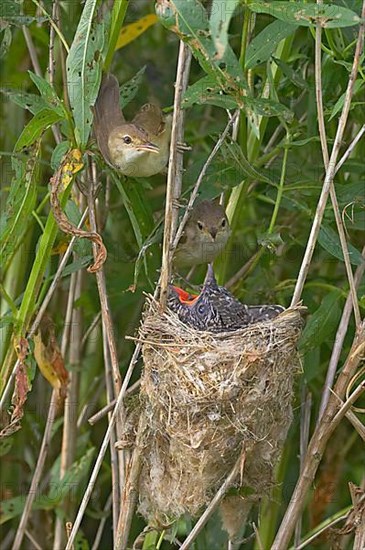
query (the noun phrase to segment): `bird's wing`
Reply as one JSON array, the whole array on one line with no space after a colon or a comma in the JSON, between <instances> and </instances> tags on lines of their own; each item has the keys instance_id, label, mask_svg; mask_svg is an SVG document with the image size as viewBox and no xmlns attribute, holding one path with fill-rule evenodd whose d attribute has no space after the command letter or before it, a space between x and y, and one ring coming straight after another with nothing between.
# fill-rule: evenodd
<instances>
[{"instance_id":1,"label":"bird's wing","mask_svg":"<svg viewBox=\"0 0 365 550\"><path fill-rule=\"evenodd\" d=\"M125 123L125 119L119 104L119 85L115 76L111 74L103 75L102 82L96 102L93 110L94 114L94 122L93 126L99 149L107 161L111 163L108 147L108 139L110 134L113 129Z\"/></svg>"},{"instance_id":2,"label":"bird's wing","mask_svg":"<svg viewBox=\"0 0 365 550\"><path fill-rule=\"evenodd\" d=\"M152 136L157 136L162 133L165 127L165 123L164 116L160 108L156 104L147 103L141 107L133 119L132 122L136 125L144 129Z\"/></svg>"}]
</instances>

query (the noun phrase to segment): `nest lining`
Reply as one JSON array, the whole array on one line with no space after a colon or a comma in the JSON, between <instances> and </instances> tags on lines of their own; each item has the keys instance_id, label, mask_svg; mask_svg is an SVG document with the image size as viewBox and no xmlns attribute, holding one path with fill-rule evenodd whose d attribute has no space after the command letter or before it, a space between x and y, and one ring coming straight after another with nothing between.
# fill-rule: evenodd
<instances>
[{"instance_id":1,"label":"nest lining","mask_svg":"<svg viewBox=\"0 0 365 550\"><path fill-rule=\"evenodd\" d=\"M267 493L272 483L272 469L280 454L292 417L291 403L294 378L300 367L296 346L302 326L300 308L288 309L272 320L254 324L234 332L214 334L195 330L181 323L176 314L169 311L161 314L156 303L151 300L140 331L144 364L141 388L141 412L144 429L141 439L142 470L140 481L140 512L152 523L165 524L185 513L196 516L212 497L230 471L244 447L246 456L245 469L239 485L250 488L250 499L254 500Z\"/></svg>"}]
</instances>

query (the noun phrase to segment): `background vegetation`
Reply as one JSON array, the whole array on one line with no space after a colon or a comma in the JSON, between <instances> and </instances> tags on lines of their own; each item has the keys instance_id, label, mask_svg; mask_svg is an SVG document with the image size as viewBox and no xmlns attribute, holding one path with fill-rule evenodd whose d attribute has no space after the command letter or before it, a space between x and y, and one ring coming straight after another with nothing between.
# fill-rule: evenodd
<instances>
[{"instance_id":1,"label":"background vegetation","mask_svg":"<svg viewBox=\"0 0 365 550\"><path fill-rule=\"evenodd\" d=\"M295 417L276 476L278 483L273 500L262 504L253 517L258 535L248 539L241 547L270 549L305 459L305 451L330 392L324 389L347 364L357 325L361 347L360 317L364 314L364 231L365 227L364 158L364 89L363 54L358 42L362 0L323 2L292 2L212 1L207 10L195 0L157 1L157 19L152 2L142 0L109 2L34 1L5 1L1 5L2 108L1 169L1 379L3 416L2 463L2 548L11 548L18 529L17 548L64 548L64 523L75 517L108 423L108 415L91 426L86 420L113 399L121 383L111 373L117 364L123 380L135 345L124 336L136 334L146 292L154 291L160 266L166 185L166 175L136 180L119 178L102 162L91 133L92 112L103 69L111 69L123 85L121 98L127 118L151 98L170 111L173 103L179 40L182 36L193 53L188 89L182 105L186 107L185 140L193 149L184 155L183 207L208 155L227 124L227 112L240 108L239 120L210 165L199 190L201 199L223 194L233 232L227 250L215 267L220 281L245 303L281 303L289 307L310 234L322 188L332 148L339 145L335 166L344 154L346 159L335 175L335 192L327 202L308 276L295 288L309 312L300 346L304 372L298 380L294 405ZM352 503L348 482L363 487L363 412L353 410L351 420L343 419L328 442L314 482L301 496L303 511L296 525L297 544L324 523L343 516L342 528ZM74 548L111 548L117 518L114 446L106 454ZM62 204L68 218L77 226L87 205L83 228L99 231L109 254L99 274L86 272L94 254L89 240L72 238L59 229L49 206L53 175L60 179ZM206 524L193 545L197 549L226 548L227 538L215 516ZM173 535L149 533L143 548L171 548ZM357 272L358 300L353 315L349 289L349 268ZM186 518L177 525L176 537L182 541L193 525ZM330 529L306 547L329 548ZM135 515L129 540L133 541L145 526L141 517ZM335 533L340 548L352 548L353 535ZM345 95L354 61L359 61L352 92ZM105 296L110 304L116 348L112 341ZM137 362L130 383L138 381L142 365ZM63 363L69 375L68 398L64 403L65 374ZM347 269L343 258L344 241L350 254ZM194 283L202 282L204 268L195 272ZM337 140L340 121L346 122L342 139ZM342 245L337 230L344 227Z\"/></svg>"}]
</instances>

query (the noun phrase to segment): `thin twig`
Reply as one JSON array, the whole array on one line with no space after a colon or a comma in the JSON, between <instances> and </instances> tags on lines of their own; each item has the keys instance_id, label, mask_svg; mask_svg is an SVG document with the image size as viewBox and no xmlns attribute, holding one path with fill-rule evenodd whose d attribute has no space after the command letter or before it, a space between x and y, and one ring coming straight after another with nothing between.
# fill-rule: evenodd
<instances>
[{"instance_id":1,"label":"thin twig","mask_svg":"<svg viewBox=\"0 0 365 550\"><path fill-rule=\"evenodd\" d=\"M310 426L312 399L311 394L308 390L305 384L303 384L301 399L301 406L300 429L300 472L302 472L304 464L304 461L308 446ZM301 537L302 520L302 516L300 516L296 525L295 530L295 535L294 539L295 543L295 547L299 544Z\"/></svg>"},{"instance_id":2,"label":"thin twig","mask_svg":"<svg viewBox=\"0 0 365 550\"><path fill-rule=\"evenodd\" d=\"M105 275L103 267L102 267L95 273L98 290L102 317L102 330L106 332L110 355L111 363L113 372L114 392L117 396L121 388L121 375L120 375L117 349L115 341L113 326L107 294ZM88 199L89 217L91 231L96 232L98 231L96 219L96 214L93 190L96 186L95 164L90 171L90 187L87 199ZM94 242L93 244L94 258L96 258L98 250Z\"/></svg>"},{"instance_id":3,"label":"thin twig","mask_svg":"<svg viewBox=\"0 0 365 550\"><path fill-rule=\"evenodd\" d=\"M57 409L58 395L58 391L53 389L51 396L49 410L41 447L29 490L25 503L23 511L12 548L12 550L18 550L20 549L33 503L38 493L38 489L46 458L48 451L48 449L52 435L52 429Z\"/></svg>"},{"instance_id":4,"label":"thin twig","mask_svg":"<svg viewBox=\"0 0 365 550\"><path fill-rule=\"evenodd\" d=\"M270 550L280 550L287 548L297 521L305 502L305 496L313 481L328 441L332 434L339 424L345 414L347 409L341 407L341 414L338 414L338 396L341 400L345 394L349 381L355 372L362 357L365 340L365 321L358 329L346 361L334 389L335 396L331 396L323 415L312 436L305 459L302 472L298 479L297 483L275 539Z\"/></svg>"},{"instance_id":5,"label":"thin twig","mask_svg":"<svg viewBox=\"0 0 365 550\"><path fill-rule=\"evenodd\" d=\"M22 28L25 40L34 71L36 75L42 77L42 73L36 50L33 41L32 37L29 31L28 27L24 26ZM52 125L51 128L56 144L60 143L62 139L59 131L56 125Z\"/></svg>"},{"instance_id":6,"label":"thin twig","mask_svg":"<svg viewBox=\"0 0 365 550\"><path fill-rule=\"evenodd\" d=\"M101 309L103 341L103 348L105 372L108 402L112 401L118 394L121 388L121 378L113 326L107 294L104 268L102 267L95 273ZM115 536L118 521L120 506L120 497L124 475L122 460L122 455L118 455L115 449L115 443L116 439L115 428L112 428L110 438L112 477L113 507L113 528ZM97 232L98 231L94 198L94 190L96 187L96 167L94 162L90 170L90 182L88 196L88 200L90 227L92 231ZM98 254L97 246L93 245L94 258ZM109 380L110 375L112 379L112 387L110 387ZM116 430L118 431L120 424L116 422ZM123 409L121 409L121 415L123 416ZM108 366L111 365L111 373Z\"/></svg>"},{"instance_id":7,"label":"thin twig","mask_svg":"<svg viewBox=\"0 0 365 550\"><path fill-rule=\"evenodd\" d=\"M82 293L83 279L83 271L72 273L71 277L70 288L68 300L68 309L72 311L70 327L70 331L67 331L67 314L64 335L69 332L69 362L71 367L69 375L69 383L67 389L67 395L65 400L62 439L60 473L60 482L63 478L75 459L77 439L77 409L79 398L79 374L78 369L81 359L81 349L80 345L82 330L82 316L80 308L74 308L75 300L79 299ZM60 517L57 517L55 529L53 548L57 550L63 546L65 542L64 520ZM64 514L66 521L70 520L71 508L71 504L70 499L66 497L63 502ZM66 357L66 338L62 338L63 357Z\"/></svg>"},{"instance_id":8,"label":"thin twig","mask_svg":"<svg viewBox=\"0 0 365 550\"><path fill-rule=\"evenodd\" d=\"M344 520L348 517L348 513L346 513L336 518L332 521L320 528L314 533L300 544L296 546L292 549L290 550L301 550L307 546L314 540L328 529L332 527L338 523ZM349 511L351 511L351 506Z\"/></svg>"},{"instance_id":9,"label":"thin twig","mask_svg":"<svg viewBox=\"0 0 365 550\"><path fill-rule=\"evenodd\" d=\"M359 131L345 152L337 164L335 169L335 173L337 173L342 166L346 161L358 143L365 132L365 124L364 124Z\"/></svg>"},{"instance_id":10,"label":"thin twig","mask_svg":"<svg viewBox=\"0 0 365 550\"><path fill-rule=\"evenodd\" d=\"M334 175L338 156L351 104L354 86L358 70L360 56L361 56L364 38L363 32L364 28L365 10L365 0L362 7L362 22L359 27L359 31L353 63L348 83L343 107L337 129L334 143L325 177L314 220L311 229L305 253L302 262L292 300L292 305L296 303L300 300L303 289L308 273L321 224L323 216Z\"/></svg>"},{"instance_id":11,"label":"thin twig","mask_svg":"<svg viewBox=\"0 0 365 550\"><path fill-rule=\"evenodd\" d=\"M243 469L245 460L245 450L243 449L231 471L223 483L202 515L199 519L190 533L181 546L179 550L187 550L191 545L198 535L208 520L214 512L230 487L234 484L237 477Z\"/></svg>"},{"instance_id":12,"label":"thin twig","mask_svg":"<svg viewBox=\"0 0 365 550\"><path fill-rule=\"evenodd\" d=\"M317 113L318 122L321 145L323 160L326 171L328 170L329 158L325 125L322 92L322 77L321 54L321 44L322 28L319 22L317 22L316 30L315 51L315 73L316 91ZM345 232L342 218L340 214L339 207L333 181L330 186L330 195L343 254L351 294L356 324L358 326L361 321L360 313L355 285L349 255ZM323 4L323 0L317 0L318 5Z\"/></svg>"},{"instance_id":13,"label":"thin twig","mask_svg":"<svg viewBox=\"0 0 365 550\"><path fill-rule=\"evenodd\" d=\"M341 353L345 337L347 333L349 323L352 310L352 295L349 293L345 304L340 322L336 333L335 340L330 359L324 386L322 393L321 402L319 410L318 421L320 420L327 405L330 393L334 381L338 363ZM361 253L364 261L357 269L354 276L354 280L355 288L358 288L364 274L365 268L365 245Z\"/></svg>"},{"instance_id":14,"label":"thin twig","mask_svg":"<svg viewBox=\"0 0 365 550\"><path fill-rule=\"evenodd\" d=\"M24 26L22 28L24 37L32 64L34 71L37 75L38 76L42 76L42 73L37 53L35 48L34 43L29 30L28 27Z\"/></svg>"},{"instance_id":15,"label":"thin twig","mask_svg":"<svg viewBox=\"0 0 365 550\"><path fill-rule=\"evenodd\" d=\"M113 528L113 535L115 541L117 525L120 511L120 487L119 464L119 459L117 451L115 447L116 439L115 429L113 429L111 433L110 444L110 454L112 490ZM109 357L109 353L107 335L105 331L103 331L103 350L105 370L105 378L107 394L107 399L109 403L113 400L114 391L112 377L112 371ZM109 421L110 419L110 413L109 415Z\"/></svg>"},{"instance_id":16,"label":"thin twig","mask_svg":"<svg viewBox=\"0 0 365 550\"><path fill-rule=\"evenodd\" d=\"M71 531L65 550L71 550L77 533L87 506L93 491L97 478L100 469L107 449L109 444L111 434L116 420L119 414L119 410L125 396L128 385L141 350L141 346L139 343L135 349L133 354L127 371L124 378L121 390L118 396L117 401L108 425L102 444L86 489Z\"/></svg>"},{"instance_id":17,"label":"thin twig","mask_svg":"<svg viewBox=\"0 0 365 550\"><path fill-rule=\"evenodd\" d=\"M182 98L188 85L191 57L191 52L187 45L181 41L179 50L176 79L170 149L166 192L165 219L163 241L162 263L160 281L160 303L163 310L166 307L168 288L171 276L172 256L171 244L176 230L179 209L178 202L181 193L182 181L183 158L181 153L177 149L178 142L182 143L184 138L184 113L181 108Z\"/></svg>"},{"instance_id":18,"label":"thin twig","mask_svg":"<svg viewBox=\"0 0 365 550\"><path fill-rule=\"evenodd\" d=\"M100 546L99 546L107 518L107 515L111 507L112 499L113 496L111 492L108 498L104 507L103 511L104 515L101 520L99 524L97 532L91 550L99 550Z\"/></svg>"},{"instance_id":19,"label":"thin twig","mask_svg":"<svg viewBox=\"0 0 365 550\"><path fill-rule=\"evenodd\" d=\"M115 399L100 410L88 419L88 421L90 425L94 425L96 423L108 414L114 407L116 403L116 399ZM140 380L138 380L126 391L126 395L129 395L133 393L139 388L140 384Z\"/></svg>"}]
</instances>

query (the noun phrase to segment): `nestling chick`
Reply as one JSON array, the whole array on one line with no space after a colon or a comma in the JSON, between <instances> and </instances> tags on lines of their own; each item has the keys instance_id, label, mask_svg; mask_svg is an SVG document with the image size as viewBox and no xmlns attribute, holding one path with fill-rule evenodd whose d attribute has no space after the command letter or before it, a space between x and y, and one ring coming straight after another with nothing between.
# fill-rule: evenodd
<instances>
[{"instance_id":1,"label":"nestling chick","mask_svg":"<svg viewBox=\"0 0 365 550\"><path fill-rule=\"evenodd\" d=\"M120 106L119 87L118 81L113 74L104 75L94 109L94 130L99 148L106 162L116 168L124 175L135 177L149 177L162 171L167 165L169 154L169 145L171 130L171 117L165 117L158 106L151 104L145 104L136 115L131 122L126 122Z\"/></svg>"},{"instance_id":2,"label":"nestling chick","mask_svg":"<svg viewBox=\"0 0 365 550\"><path fill-rule=\"evenodd\" d=\"M216 257L223 251L230 235L230 227L223 207L217 201L204 200L196 205L191 212L184 229L184 231L175 253L174 262L177 267L189 267L201 264L213 262Z\"/></svg>"},{"instance_id":3,"label":"nestling chick","mask_svg":"<svg viewBox=\"0 0 365 550\"><path fill-rule=\"evenodd\" d=\"M198 296L193 296L178 287L171 286L168 298L168 307L177 314L181 322L197 330L213 332L220 332L233 331L244 327L254 323L267 321L274 318L285 309L279 305L265 305L251 306L244 304L239 301L224 287L218 285L215 278L212 266L209 263L204 284L200 293Z\"/></svg>"}]
</instances>

